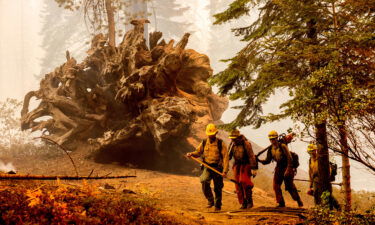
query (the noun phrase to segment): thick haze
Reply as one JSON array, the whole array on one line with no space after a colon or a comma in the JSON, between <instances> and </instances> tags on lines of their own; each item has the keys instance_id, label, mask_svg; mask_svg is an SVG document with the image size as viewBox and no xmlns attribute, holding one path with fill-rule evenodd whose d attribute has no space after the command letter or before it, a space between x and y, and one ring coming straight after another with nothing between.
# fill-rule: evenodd
<instances>
[{"instance_id":1,"label":"thick haze","mask_svg":"<svg viewBox=\"0 0 375 225\"><path fill-rule=\"evenodd\" d=\"M27 91L38 89L39 81L35 78L40 76L44 68L41 67L41 60L46 55L42 46L43 38L47 33L42 34L43 21L42 17L45 0L0 0L0 100L2 101L8 98L15 98L22 100ZM230 33L230 26L235 27L236 23L217 26L212 25L213 20L211 15L222 9L229 0L175 0L176 13L169 18L162 18L166 7L162 5L157 5L156 2L174 2L170 0L160 0L148 5L150 12L156 11L158 29L164 33L164 38L168 39L173 38L178 39L182 37L181 31L173 30L164 30L171 26L166 23L187 23L183 31L192 33L188 47L209 56L215 74L226 67L218 60L231 57L245 45ZM255 130L249 127L240 129L246 136L260 146L268 146L267 133L271 130L276 130L281 133L294 126L291 120L286 120L276 123L268 124L259 129ZM356 190L375 190L375 177L359 165L352 162L352 187ZM300 154L300 168L307 170L308 156L306 152L306 143L298 141L291 144L290 149ZM287 93L279 92L271 98L270 102L265 108L265 112L278 112L277 106L286 100ZM227 123L234 119L238 112L229 108L224 114L222 120ZM57 61L62 63L53 66L58 66L65 61L65 51L55 53L62 57ZM150 32L155 29L155 17L150 15ZM78 53L70 49L71 55L80 59L77 55L82 55L82 47ZM53 35L62 35L67 31L62 29ZM340 165L342 160L336 156L336 162ZM340 170L337 179L341 182L341 175ZM86 29L82 19L81 29ZM244 23L246 19L242 19L239 23ZM179 14L178 7L183 9Z\"/></svg>"}]
</instances>

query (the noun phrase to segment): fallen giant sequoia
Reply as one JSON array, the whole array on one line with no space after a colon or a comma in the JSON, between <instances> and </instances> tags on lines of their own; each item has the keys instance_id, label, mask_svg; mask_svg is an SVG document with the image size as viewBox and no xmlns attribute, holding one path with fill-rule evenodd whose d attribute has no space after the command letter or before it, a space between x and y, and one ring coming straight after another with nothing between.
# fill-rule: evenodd
<instances>
[{"instance_id":1,"label":"fallen giant sequoia","mask_svg":"<svg viewBox=\"0 0 375 225\"><path fill-rule=\"evenodd\" d=\"M88 144L92 145L97 151L96 160L104 162L115 161L131 163L150 168L163 167L172 170L181 170L182 153L191 150L204 136L204 130L207 123L218 121L228 104L228 100L214 94L206 80L213 74L207 56L190 49L185 49L189 36L188 32L176 45L173 39L167 43L161 39L163 33L159 32L150 33L149 48L144 39L144 24L147 20L131 21L135 28L127 33L118 47L108 46L106 37L100 33L93 38L87 57L82 63L78 63L67 51L66 55L67 61L41 80L39 90L27 93L24 100L21 125L23 130L30 129L43 131L43 135L72 150ZM37 108L29 112L29 102L32 97L42 100ZM41 121L41 117L49 119Z\"/></svg>"}]
</instances>

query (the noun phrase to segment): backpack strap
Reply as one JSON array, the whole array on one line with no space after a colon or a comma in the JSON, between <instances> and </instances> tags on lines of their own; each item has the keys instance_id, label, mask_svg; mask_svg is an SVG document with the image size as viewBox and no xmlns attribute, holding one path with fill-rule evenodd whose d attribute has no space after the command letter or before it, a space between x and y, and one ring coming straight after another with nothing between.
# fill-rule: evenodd
<instances>
[{"instance_id":1,"label":"backpack strap","mask_svg":"<svg viewBox=\"0 0 375 225\"><path fill-rule=\"evenodd\" d=\"M228 150L229 161L230 160L231 160L233 156L233 149L234 145L232 141L229 145Z\"/></svg>"},{"instance_id":2,"label":"backpack strap","mask_svg":"<svg viewBox=\"0 0 375 225\"><path fill-rule=\"evenodd\" d=\"M202 153L203 151L202 158L203 162L205 162L204 152L207 140L208 139L204 139L203 141L202 139Z\"/></svg>"},{"instance_id":3,"label":"backpack strap","mask_svg":"<svg viewBox=\"0 0 375 225\"><path fill-rule=\"evenodd\" d=\"M278 142L278 145L282 152L285 157L288 157L284 147L283 148L282 143Z\"/></svg>"},{"instance_id":4,"label":"backpack strap","mask_svg":"<svg viewBox=\"0 0 375 225\"><path fill-rule=\"evenodd\" d=\"M223 159L224 158L222 154L222 141L223 143L222 139L218 138L218 148L220 155L221 159Z\"/></svg>"},{"instance_id":5,"label":"backpack strap","mask_svg":"<svg viewBox=\"0 0 375 225\"><path fill-rule=\"evenodd\" d=\"M205 139L202 141L202 144L203 152L206 145L207 139Z\"/></svg>"},{"instance_id":6,"label":"backpack strap","mask_svg":"<svg viewBox=\"0 0 375 225\"><path fill-rule=\"evenodd\" d=\"M219 138L217 138L218 144L218 148L220 155L221 159L222 159L224 158L222 154L222 146L223 140ZM205 139L202 141L202 145L203 151L204 151L207 141L207 139ZM204 156L204 154L202 155ZM204 157L203 158L204 161Z\"/></svg>"},{"instance_id":7,"label":"backpack strap","mask_svg":"<svg viewBox=\"0 0 375 225\"><path fill-rule=\"evenodd\" d=\"M278 142L278 145L281 150L283 154L283 157L287 158L285 159L288 160L288 156L285 149L282 144L283 143ZM292 160L291 164L293 164L293 158L291 154L291 160Z\"/></svg>"}]
</instances>

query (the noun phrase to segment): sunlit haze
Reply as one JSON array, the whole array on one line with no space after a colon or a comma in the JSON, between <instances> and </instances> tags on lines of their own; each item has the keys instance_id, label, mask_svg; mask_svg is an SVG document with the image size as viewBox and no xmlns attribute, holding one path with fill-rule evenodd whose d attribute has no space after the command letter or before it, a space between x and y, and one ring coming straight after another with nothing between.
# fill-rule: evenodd
<instances>
[{"instance_id":1,"label":"sunlit haze","mask_svg":"<svg viewBox=\"0 0 375 225\"><path fill-rule=\"evenodd\" d=\"M26 93L29 91L38 89L40 75L42 70L41 65L41 61L45 53L42 47L42 41L43 35L50 35L42 32L42 25L41 14L43 10L44 1L40 0L0 0L0 100L2 101L8 98L14 98L22 100ZM233 37L233 43L226 43L226 45L220 45L216 43L221 32L226 34L230 32L228 25L222 26L213 26L209 7L210 1L196 0L178 0L182 6L189 8L181 16L174 18L177 21L184 21L192 24L186 32L190 32L192 35L189 42L188 47L205 54L209 56L215 73L223 69L226 65L217 60L232 57L235 53L239 51L243 45L237 38ZM255 130L250 127L241 128L241 131L250 139L259 145L264 147L268 145L267 133L271 130L275 130L281 133L285 132L289 128L293 128L295 124L290 120L282 121L265 125L259 129ZM375 191L375 181L374 176L358 164L351 161L352 167L352 187L356 190L370 190ZM292 143L290 149L300 154L300 168L307 170L308 158L306 151L307 143L297 141ZM270 99L269 104L265 106L265 112L278 112L278 105L286 100L287 93L284 91L279 91ZM231 122L239 112L229 108L224 114L222 118L223 122ZM336 156L336 162L341 166L341 159ZM62 30L53 35L58 35L66 31ZM339 182L341 182L340 171L337 177ZM58 52L59 55L65 56L65 52ZM154 24L150 24L150 30L154 29ZM233 22L230 26L237 26ZM153 16L149 21L153 22ZM78 53L72 52L73 56ZM81 28L85 28L84 23ZM236 103L231 103L232 107Z\"/></svg>"}]
</instances>

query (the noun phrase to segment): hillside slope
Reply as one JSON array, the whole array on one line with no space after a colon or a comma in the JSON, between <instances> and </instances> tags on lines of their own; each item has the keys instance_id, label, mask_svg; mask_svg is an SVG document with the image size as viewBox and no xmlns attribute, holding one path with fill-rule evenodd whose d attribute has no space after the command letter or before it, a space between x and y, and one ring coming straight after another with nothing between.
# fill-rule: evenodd
<instances>
[{"instance_id":1,"label":"hillside slope","mask_svg":"<svg viewBox=\"0 0 375 225\"><path fill-rule=\"evenodd\" d=\"M192 176L166 173L135 168L130 164L126 167L115 164L100 164L93 161L89 149L84 149L71 154L77 167L79 175L86 176L92 173L92 176L116 175L136 175L136 178L130 178L122 180L105 180L91 181L89 182L103 187L114 187L113 191L120 193L124 191L133 191L141 198L147 198L154 202L156 207L168 213L190 217L195 220L210 224L218 224L227 223L229 219L232 224L242 223L245 221L251 223L260 221L265 222L272 222L278 224L289 220L288 224L294 224L300 221L300 217L293 215L286 215L275 212L237 212L240 206L234 192L235 188L233 183L225 181L222 212L214 214L213 209L205 209L207 203L201 191L201 187L198 175L200 172L198 164L195 172L197 176ZM37 158L21 158L11 159L19 174L71 175L75 175L75 171L68 157L61 155L56 157L47 159ZM272 188L272 181L270 178L272 174L270 170L261 168L259 176L255 178L254 198L255 210L267 207L272 207L276 205ZM291 200L285 193L287 206L296 207L296 203ZM70 181L66 183L77 185L81 185L81 181Z\"/></svg>"}]
</instances>

